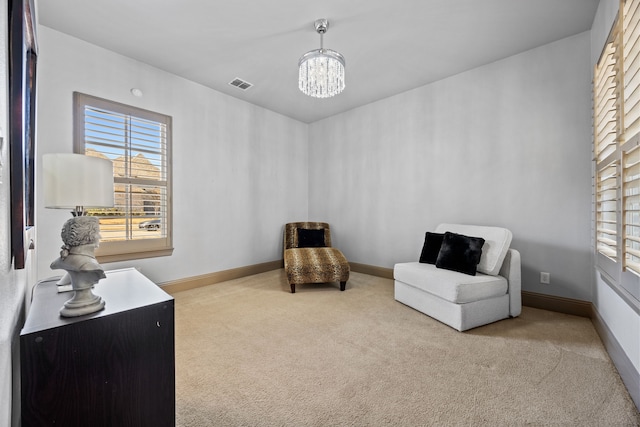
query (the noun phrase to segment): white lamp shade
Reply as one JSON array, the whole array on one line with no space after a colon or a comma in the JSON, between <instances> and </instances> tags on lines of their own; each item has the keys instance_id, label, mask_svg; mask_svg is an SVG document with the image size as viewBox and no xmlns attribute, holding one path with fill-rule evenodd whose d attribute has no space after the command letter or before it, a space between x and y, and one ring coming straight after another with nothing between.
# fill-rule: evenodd
<instances>
[{"instance_id":1,"label":"white lamp shade","mask_svg":"<svg viewBox=\"0 0 640 427\"><path fill-rule=\"evenodd\" d=\"M109 160L80 154L60 153L43 155L44 204L46 208L67 209L72 209L79 205L88 208L114 207L113 163Z\"/></svg>"}]
</instances>

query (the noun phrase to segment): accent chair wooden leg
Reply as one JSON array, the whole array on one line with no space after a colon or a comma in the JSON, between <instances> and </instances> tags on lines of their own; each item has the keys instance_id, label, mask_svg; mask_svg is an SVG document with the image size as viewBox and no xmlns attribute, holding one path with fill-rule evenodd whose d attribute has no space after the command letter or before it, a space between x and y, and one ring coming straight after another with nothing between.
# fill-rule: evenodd
<instances>
[{"instance_id":1,"label":"accent chair wooden leg","mask_svg":"<svg viewBox=\"0 0 640 427\"><path fill-rule=\"evenodd\" d=\"M291 293L295 293L295 284L292 283L291 285L290 283Z\"/></svg>"},{"instance_id":2,"label":"accent chair wooden leg","mask_svg":"<svg viewBox=\"0 0 640 427\"><path fill-rule=\"evenodd\" d=\"M345 290L346 285L346 281L341 281L340 284L340 290L343 291Z\"/></svg>"}]
</instances>

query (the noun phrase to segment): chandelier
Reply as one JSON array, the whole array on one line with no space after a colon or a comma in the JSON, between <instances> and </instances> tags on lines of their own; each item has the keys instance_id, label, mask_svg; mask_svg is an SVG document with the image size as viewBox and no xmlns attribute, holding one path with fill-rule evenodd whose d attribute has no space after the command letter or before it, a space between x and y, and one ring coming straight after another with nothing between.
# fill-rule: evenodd
<instances>
[{"instance_id":1,"label":"chandelier","mask_svg":"<svg viewBox=\"0 0 640 427\"><path fill-rule=\"evenodd\" d=\"M337 52L323 47L323 36L327 31L329 24L327 19L317 19L314 24L316 30L320 35L321 44L320 49L313 50L306 53L299 59L299 89L304 93L309 96L317 98L327 98L341 93L345 87L345 61L343 56Z\"/></svg>"}]
</instances>

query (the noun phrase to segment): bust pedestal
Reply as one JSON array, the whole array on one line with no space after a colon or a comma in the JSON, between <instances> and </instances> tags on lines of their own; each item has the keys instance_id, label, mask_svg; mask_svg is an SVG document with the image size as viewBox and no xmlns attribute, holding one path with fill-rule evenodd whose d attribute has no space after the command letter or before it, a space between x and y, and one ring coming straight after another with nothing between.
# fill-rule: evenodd
<instances>
[{"instance_id":1,"label":"bust pedestal","mask_svg":"<svg viewBox=\"0 0 640 427\"><path fill-rule=\"evenodd\" d=\"M102 310L105 306L105 302L100 296L93 294L92 289L93 285L98 282L100 278L98 273L94 271L68 271L71 278L71 282L74 293L73 298L66 302L60 311L60 315L64 317L75 317L93 313Z\"/></svg>"}]
</instances>

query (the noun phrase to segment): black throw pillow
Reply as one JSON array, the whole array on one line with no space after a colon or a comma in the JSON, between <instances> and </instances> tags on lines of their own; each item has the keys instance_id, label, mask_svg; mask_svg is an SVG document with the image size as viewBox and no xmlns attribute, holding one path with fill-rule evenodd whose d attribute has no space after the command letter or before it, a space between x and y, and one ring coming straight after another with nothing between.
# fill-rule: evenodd
<instances>
[{"instance_id":1,"label":"black throw pillow","mask_svg":"<svg viewBox=\"0 0 640 427\"><path fill-rule=\"evenodd\" d=\"M324 229L313 229L297 228L298 238L298 248L311 247L326 247L324 236Z\"/></svg>"},{"instance_id":2,"label":"black throw pillow","mask_svg":"<svg viewBox=\"0 0 640 427\"><path fill-rule=\"evenodd\" d=\"M436 267L455 271L474 276L476 275L477 266L480 260L482 253L482 247L485 241L483 238L475 237L471 237L450 232L446 232L436 261Z\"/></svg>"},{"instance_id":3,"label":"black throw pillow","mask_svg":"<svg viewBox=\"0 0 640 427\"><path fill-rule=\"evenodd\" d=\"M425 232L425 238L424 243L420 257L419 262L424 263L435 264L444 238L444 234L439 233Z\"/></svg>"}]
</instances>

